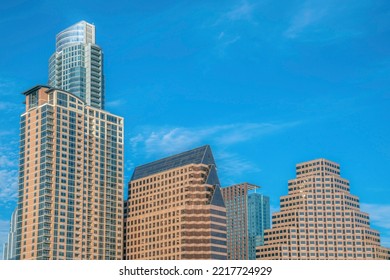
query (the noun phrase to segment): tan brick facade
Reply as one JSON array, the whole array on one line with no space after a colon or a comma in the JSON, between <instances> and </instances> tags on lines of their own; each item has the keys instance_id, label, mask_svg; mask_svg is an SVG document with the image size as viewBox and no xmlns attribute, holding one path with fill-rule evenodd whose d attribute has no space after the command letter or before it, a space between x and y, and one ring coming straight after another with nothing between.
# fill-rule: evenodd
<instances>
[{"instance_id":1,"label":"tan brick facade","mask_svg":"<svg viewBox=\"0 0 390 280\"><path fill-rule=\"evenodd\" d=\"M160 161L165 161L166 168L155 169L157 172L148 172L148 169L152 169L159 165L159 162L152 163L144 169L146 175L134 176L129 185L129 194L125 222L125 259L163 259L167 260L178 259L226 259L226 213L215 172L215 166L195 161L191 163L172 165L170 159L168 158ZM206 147L205 152L210 148Z\"/></svg>"},{"instance_id":2,"label":"tan brick facade","mask_svg":"<svg viewBox=\"0 0 390 280\"><path fill-rule=\"evenodd\" d=\"M18 213L17 259L122 259L122 247L123 233L123 119L98 109L87 106L77 97L64 91L38 86L26 92L26 111L21 118L21 136Z\"/></svg>"}]
</instances>

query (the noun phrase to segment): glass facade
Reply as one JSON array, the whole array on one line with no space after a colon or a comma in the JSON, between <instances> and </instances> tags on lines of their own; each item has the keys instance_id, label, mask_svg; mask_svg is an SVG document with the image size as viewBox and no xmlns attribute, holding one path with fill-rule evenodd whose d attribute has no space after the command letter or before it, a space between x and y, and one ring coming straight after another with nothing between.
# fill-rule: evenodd
<instances>
[{"instance_id":1,"label":"glass facade","mask_svg":"<svg viewBox=\"0 0 390 280\"><path fill-rule=\"evenodd\" d=\"M86 104L99 109L104 109L104 86L103 63L103 54L101 48L95 44L95 26L84 21L81 21L58 34L56 40L56 52L50 57L49 64L49 85L52 87L62 89L72 93L82 99Z\"/></svg>"},{"instance_id":2,"label":"glass facade","mask_svg":"<svg viewBox=\"0 0 390 280\"><path fill-rule=\"evenodd\" d=\"M198 148L166 158L158 160L154 162L140 166L135 168L133 175L131 179L134 180L154 174L160 172L171 169L181 166L193 163L194 164L199 164L201 163L215 165L215 162L209 146L203 146ZM212 179L219 184L219 181L217 177Z\"/></svg>"},{"instance_id":3,"label":"glass facade","mask_svg":"<svg viewBox=\"0 0 390 280\"><path fill-rule=\"evenodd\" d=\"M248 248L249 260L256 260L256 247L264 244L264 230L269 229L270 227L270 202L269 197L256 192L248 193Z\"/></svg>"}]
</instances>

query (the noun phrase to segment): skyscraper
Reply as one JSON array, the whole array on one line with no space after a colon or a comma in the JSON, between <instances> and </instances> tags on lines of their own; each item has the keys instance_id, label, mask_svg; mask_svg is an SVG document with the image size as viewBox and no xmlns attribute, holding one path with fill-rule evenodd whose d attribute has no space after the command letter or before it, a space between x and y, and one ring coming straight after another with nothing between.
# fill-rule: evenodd
<instances>
[{"instance_id":1,"label":"skyscraper","mask_svg":"<svg viewBox=\"0 0 390 280\"><path fill-rule=\"evenodd\" d=\"M249 260L256 260L256 247L260 246L264 244L264 231L270 228L270 201L269 197L255 191L248 194L248 251Z\"/></svg>"},{"instance_id":2,"label":"skyscraper","mask_svg":"<svg viewBox=\"0 0 390 280\"><path fill-rule=\"evenodd\" d=\"M215 163L210 146L204 146L186 152L149 163L135 168L129 187L125 224L125 259L226 259L226 213Z\"/></svg>"},{"instance_id":3,"label":"skyscraper","mask_svg":"<svg viewBox=\"0 0 390 280\"><path fill-rule=\"evenodd\" d=\"M270 211L269 198L261 194L256 192L260 187L253 184L245 183L241 183L222 188L221 190L225 201L227 217L227 247L228 259L233 260L245 260L256 259L256 244L260 245L263 238L263 231L270 227Z\"/></svg>"},{"instance_id":4,"label":"skyscraper","mask_svg":"<svg viewBox=\"0 0 390 280\"><path fill-rule=\"evenodd\" d=\"M246 183L243 183L221 188L226 207L227 219L227 251L229 260L245 260L249 259L248 244L248 207L247 209L248 201L248 191L258 188L258 186Z\"/></svg>"},{"instance_id":5,"label":"skyscraper","mask_svg":"<svg viewBox=\"0 0 390 280\"><path fill-rule=\"evenodd\" d=\"M369 214L360 211L359 197L351 194L349 181L341 177L339 164L323 159L318 159L296 165L296 178L288 181L288 195L280 197L280 211L273 214L272 222L273 228L265 231L264 245L257 248L257 257L261 259L389 259L389 249L380 246L380 239L379 232L370 228Z\"/></svg>"},{"instance_id":6,"label":"skyscraper","mask_svg":"<svg viewBox=\"0 0 390 280\"><path fill-rule=\"evenodd\" d=\"M123 249L123 118L86 104L83 100L74 94L61 90L40 86L36 86L23 93L26 99L26 111L21 115L20 134L20 158L16 259L122 259Z\"/></svg>"},{"instance_id":7,"label":"skyscraper","mask_svg":"<svg viewBox=\"0 0 390 280\"><path fill-rule=\"evenodd\" d=\"M56 50L50 58L49 63L49 86L67 91L77 96L87 105L100 109L104 109L105 97L103 67L103 53L100 47L95 44L95 26L84 21L80 21L59 33L56 37Z\"/></svg>"},{"instance_id":8,"label":"skyscraper","mask_svg":"<svg viewBox=\"0 0 390 280\"><path fill-rule=\"evenodd\" d=\"M4 245L3 250L3 259L6 260L12 260L16 258L16 227L17 211L17 207L13 212L11 217L10 228L8 236L7 241Z\"/></svg>"}]
</instances>

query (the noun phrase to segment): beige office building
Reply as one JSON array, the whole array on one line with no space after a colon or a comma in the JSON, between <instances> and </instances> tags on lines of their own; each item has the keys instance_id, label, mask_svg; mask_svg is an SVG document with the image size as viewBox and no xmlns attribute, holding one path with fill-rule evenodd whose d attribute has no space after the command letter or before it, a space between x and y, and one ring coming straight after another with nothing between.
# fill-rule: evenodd
<instances>
[{"instance_id":1,"label":"beige office building","mask_svg":"<svg viewBox=\"0 0 390 280\"><path fill-rule=\"evenodd\" d=\"M340 165L322 158L312 161L301 163L296 166L296 179L288 181L288 195L280 197L280 211L272 214L272 229L265 230L264 245L257 247L257 259L277 260L304 259L389 259L389 249L380 246L380 239L379 232L370 227L369 213L360 212L359 198L351 194L349 181L340 176Z\"/></svg>"},{"instance_id":2,"label":"beige office building","mask_svg":"<svg viewBox=\"0 0 390 280\"><path fill-rule=\"evenodd\" d=\"M125 220L125 238L124 255L125 259L141 259L145 260L154 259L166 260L197 259L226 259L226 212L219 181L213 156L209 145L198 148L144 165L135 168L132 178L130 182Z\"/></svg>"},{"instance_id":3,"label":"beige office building","mask_svg":"<svg viewBox=\"0 0 390 280\"><path fill-rule=\"evenodd\" d=\"M42 86L37 86L23 93L26 98L26 111L21 115L19 190L17 226L17 259L122 259L123 249L123 119L107 112L87 105L79 97L67 92Z\"/></svg>"}]
</instances>

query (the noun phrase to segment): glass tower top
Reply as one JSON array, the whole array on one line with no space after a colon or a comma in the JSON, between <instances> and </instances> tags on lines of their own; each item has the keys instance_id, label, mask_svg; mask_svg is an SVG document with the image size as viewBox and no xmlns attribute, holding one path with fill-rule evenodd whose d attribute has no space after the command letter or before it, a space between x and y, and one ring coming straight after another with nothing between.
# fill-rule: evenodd
<instances>
[{"instance_id":1,"label":"glass tower top","mask_svg":"<svg viewBox=\"0 0 390 280\"><path fill-rule=\"evenodd\" d=\"M95 44L95 26L85 21L80 21L57 34L56 39L56 50L50 58L49 63L49 86L64 90L72 93L83 100L86 104L99 109L104 109L105 94L104 89L103 60L103 53L100 47Z\"/></svg>"},{"instance_id":2,"label":"glass tower top","mask_svg":"<svg viewBox=\"0 0 390 280\"><path fill-rule=\"evenodd\" d=\"M56 51L58 52L62 50L66 46L70 44L81 43L86 44L90 43L95 44L95 26L84 21L81 21L67 28L61 32L56 36Z\"/></svg>"}]
</instances>

